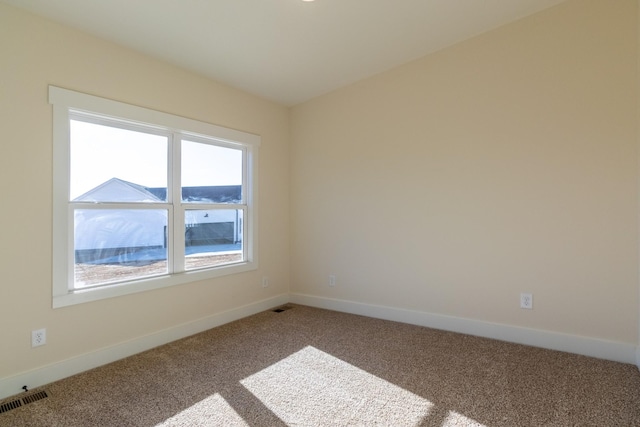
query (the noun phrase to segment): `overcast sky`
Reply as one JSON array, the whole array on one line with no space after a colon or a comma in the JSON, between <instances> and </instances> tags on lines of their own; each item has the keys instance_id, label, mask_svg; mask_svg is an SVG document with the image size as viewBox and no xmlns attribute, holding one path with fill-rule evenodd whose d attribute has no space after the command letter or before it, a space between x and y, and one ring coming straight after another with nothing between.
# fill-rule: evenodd
<instances>
[{"instance_id":1,"label":"overcast sky","mask_svg":"<svg viewBox=\"0 0 640 427\"><path fill-rule=\"evenodd\" d=\"M98 125L81 121L71 120L71 158L70 199L72 200L113 177L148 187L167 187L167 161L168 144L167 137ZM183 160L182 186L238 185L242 184L242 151L199 143L184 141L182 149Z\"/></svg>"}]
</instances>

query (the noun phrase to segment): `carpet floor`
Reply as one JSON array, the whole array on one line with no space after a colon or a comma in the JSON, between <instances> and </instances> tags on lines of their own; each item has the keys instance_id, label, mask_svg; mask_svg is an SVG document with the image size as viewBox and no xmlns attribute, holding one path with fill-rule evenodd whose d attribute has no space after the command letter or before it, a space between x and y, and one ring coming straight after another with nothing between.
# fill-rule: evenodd
<instances>
[{"instance_id":1,"label":"carpet floor","mask_svg":"<svg viewBox=\"0 0 640 427\"><path fill-rule=\"evenodd\" d=\"M47 397L0 414L0 426L83 426L509 426L640 426L640 373L635 366L576 355L298 305L291 305L283 312L266 311L48 385L28 393L46 392Z\"/></svg>"}]
</instances>

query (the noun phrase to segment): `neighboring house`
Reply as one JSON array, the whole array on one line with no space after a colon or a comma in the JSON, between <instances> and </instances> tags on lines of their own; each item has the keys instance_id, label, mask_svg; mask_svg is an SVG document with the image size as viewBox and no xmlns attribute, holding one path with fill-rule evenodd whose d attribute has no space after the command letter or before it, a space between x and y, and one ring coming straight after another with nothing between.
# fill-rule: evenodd
<instances>
[{"instance_id":1,"label":"neighboring house","mask_svg":"<svg viewBox=\"0 0 640 427\"><path fill-rule=\"evenodd\" d=\"M130 202L162 202L163 199L150 192L148 188L126 181L116 178L112 178L107 181L97 186L73 200L77 202L112 202L116 201L125 203Z\"/></svg>"},{"instance_id":2,"label":"neighboring house","mask_svg":"<svg viewBox=\"0 0 640 427\"><path fill-rule=\"evenodd\" d=\"M167 212L163 209L140 210L136 209L83 209L76 211L74 235L76 262L91 263L130 262L134 263L155 261L159 259L166 259L167 238L166 234ZM197 202L220 203L232 203L241 201L241 186L229 186L189 187L183 188L183 201L193 203L194 210L187 210L185 214L185 250L186 254L206 251L213 252L234 248L239 249L242 241L242 218L237 210L199 210ZM150 188L116 178L112 178L73 200L81 202L162 203L166 200L166 188Z\"/></svg>"}]
</instances>

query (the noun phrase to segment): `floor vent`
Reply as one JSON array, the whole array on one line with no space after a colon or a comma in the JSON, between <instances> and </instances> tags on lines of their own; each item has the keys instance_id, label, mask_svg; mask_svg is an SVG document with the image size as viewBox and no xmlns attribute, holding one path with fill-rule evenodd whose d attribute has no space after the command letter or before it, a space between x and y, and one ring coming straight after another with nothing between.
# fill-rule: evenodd
<instances>
[{"instance_id":1,"label":"floor vent","mask_svg":"<svg viewBox=\"0 0 640 427\"><path fill-rule=\"evenodd\" d=\"M285 305L272 310L272 311L276 313L280 313L282 312L290 309L294 307L286 305Z\"/></svg>"},{"instance_id":2,"label":"floor vent","mask_svg":"<svg viewBox=\"0 0 640 427\"><path fill-rule=\"evenodd\" d=\"M4 413L22 406L22 400L18 399L0 405L0 413Z\"/></svg>"},{"instance_id":3,"label":"floor vent","mask_svg":"<svg viewBox=\"0 0 640 427\"><path fill-rule=\"evenodd\" d=\"M42 391L38 392L23 398L22 401L23 399L24 404L29 404L34 402L48 397L46 391Z\"/></svg>"},{"instance_id":4,"label":"floor vent","mask_svg":"<svg viewBox=\"0 0 640 427\"><path fill-rule=\"evenodd\" d=\"M7 412L20 407L48 397L47 391L41 391L36 393L7 402L0 405L0 413Z\"/></svg>"}]
</instances>

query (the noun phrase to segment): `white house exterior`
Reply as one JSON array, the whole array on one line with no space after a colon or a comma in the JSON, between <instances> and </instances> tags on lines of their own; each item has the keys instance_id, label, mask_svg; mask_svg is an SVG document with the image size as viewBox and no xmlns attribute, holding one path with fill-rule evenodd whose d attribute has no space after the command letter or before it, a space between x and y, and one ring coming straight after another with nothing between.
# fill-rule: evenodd
<instances>
[{"instance_id":1,"label":"white house exterior","mask_svg":"<svg viewBox=\"0 0 640 427\"><path fill-rule=\"evenodd\" d=\"M166 258L166 229L168 217L166 209L151 209L147 210L133 209L82 209L76 211L74 226L74 240L77 262L107 262L116 257L118 262L126 262L129 257L133 261L148 258ZM195 202L192 210L187 210L185 216L185 247L210 246L209 251L215 251L217 246L242 243L242 221L241 212L234 210L200 210ZM164 196L166 189L152 189L116 178L112 178L73 200L80 202L99 202L116 201L124 203L165 203ZM196 187L199 195L207 192L208 187ZM211 192L217 191L215 187L210 187Z\"/></svg>"}]
</instances>

